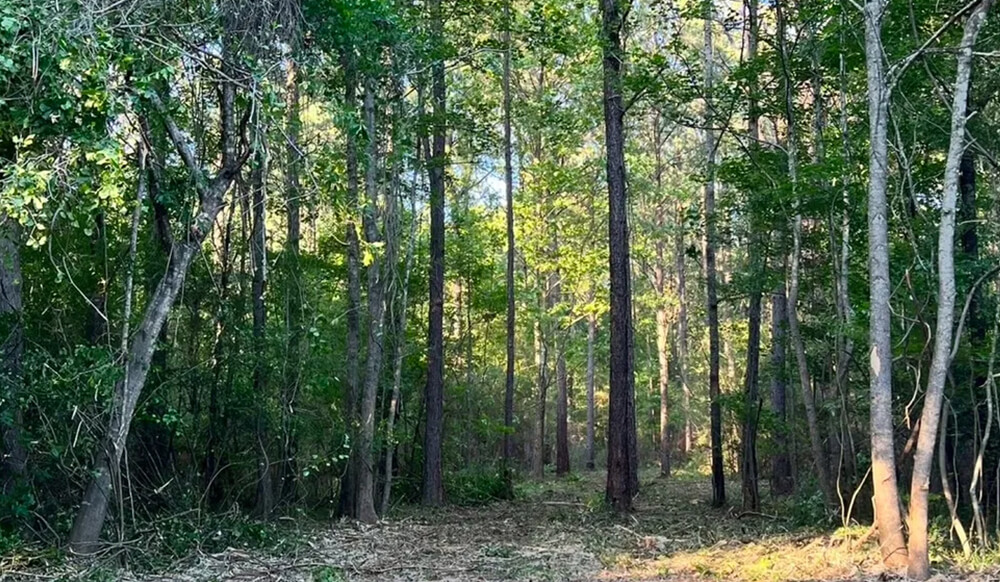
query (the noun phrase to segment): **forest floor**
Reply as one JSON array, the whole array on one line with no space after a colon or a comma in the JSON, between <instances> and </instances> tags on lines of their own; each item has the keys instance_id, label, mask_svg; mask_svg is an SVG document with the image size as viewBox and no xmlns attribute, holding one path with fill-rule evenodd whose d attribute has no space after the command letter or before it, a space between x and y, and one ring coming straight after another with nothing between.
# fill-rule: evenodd
<instances>
[{"instance_id":1,"label":"forest floor","mask_svg":"<svg viewBox=\"0 0 1000 582\"><path fill-rule=\"evenodd\" d=\"M706 477L684 475L662 480L654 472L644 473L634 515L618 518L602 505L604 472L597 471L521 486L517 499L476 507L449 507L442 509L400 508L390 519L371 527L345 522L301 529L293 550L273 553L232 549L217 553L198 555L161 574L106 573L99 579L154 582L277 581L316 582L365 581L644 581L689 582L708 580L748 582L892 580L880 567L874 542L863 527L826 531L795 526L791 517L771 506L759 514L741 514L736 508L710 508L710 488ZM71 564L57 572L35 572L21 576L0 566L0 579L81 579L84 575ZM1000 565L993 572L963 572L942 565L936 580L996 580Z\"/></svg>"}]
</instances>

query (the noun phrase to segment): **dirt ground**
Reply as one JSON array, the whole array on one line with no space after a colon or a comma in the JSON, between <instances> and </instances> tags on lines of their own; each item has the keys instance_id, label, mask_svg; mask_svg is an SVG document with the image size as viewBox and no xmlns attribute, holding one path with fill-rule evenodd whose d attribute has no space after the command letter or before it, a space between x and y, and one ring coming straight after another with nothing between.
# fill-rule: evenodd
<instances>
[{"instance_id":1,"label":"dirt ground","mask_svg":"<svg viewBox=\"0 0 1000 582\"><path fill-rule=\"evenodd\" d=\"M664 480L651 473L644 475L634 515L618 518L602 508L603 473L597 472L525 485L517 500L470 508L450 507L434 511L404 507L387 521L371 526L342 522L309 528L294 553L275 556L232 549L216 554L202 554L169 572L153 576L119 573L116 579L139 582L290 581L313 582L368 581L656 581L679 582L711 580L754 582L825 580L891 580L897 578L881 570L872 539L864 540L865 527L834 531L805 530L792 527L790 520L778 514L741 514L733 508L709 508L710 491L707 479L689 476ZM0 579L74 579L72 571L15 575L0 571ZM987 573L962 575L944 568L936 580L996 580Z\"/></svg>"}]
</instances>

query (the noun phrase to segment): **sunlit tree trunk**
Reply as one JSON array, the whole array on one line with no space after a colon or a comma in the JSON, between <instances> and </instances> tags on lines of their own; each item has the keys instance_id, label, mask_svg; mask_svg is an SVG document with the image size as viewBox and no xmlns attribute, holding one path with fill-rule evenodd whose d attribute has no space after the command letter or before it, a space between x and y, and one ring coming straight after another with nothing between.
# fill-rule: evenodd
<instances>
[{"instance_id":1,"label":"sunlit tree trunk","mask_svg":"<svg viewBox=\"0 0 1000 582\"><path fill-rule=\"evenodd\" d=\"M867 0L864 7L865 44L870 144L868 202L868 231L870 302L869 324L870 338L870 424L872 467L876 521L883 560L889 567L898 568L907 563L907 549L903 531L896 474L893 431L891 370L892 360L887 188L888 166L887 133L889 91L883 66L882 22L887 0Z\"/></svg>"},{"instance_id":2,"label":"sunlit tree trunk","mask_svg":"<svg viewBox=\"0 0 1000 582\"><path fill-rule=\"evenodd\" d=\"M505 205L507 251L505 280L506 288L506 357L505 380L503 457L506 483L509 490L512 486L513 426L515 387L515 291L514 275L515 257L513 178L512 160L511 95L511 0L506 0L504 4L504 45L503 86Z\"/></svg>"},{"instance_id":3,"label":"sunlit tree trunk","mask_svg":"<svg viewBox=\"0 0 1000 582\"><path fill-rule=\"evenodd\" d=\"M958 50L956 79L954 85L949 149L946 160L944 183L941 202L937 262L938 285L937 310L933 354L924 401L911 481L909 515L908 576L920 580L927 579L930 574L928 545L928 500L933 459L946 380L951 359L955 301L955 276L954 253L956 212L959 193L959 173L965 146L966 112L974 45L993 0L982 0L965 23L961 44Z\"/></svg>"}]
</instances>

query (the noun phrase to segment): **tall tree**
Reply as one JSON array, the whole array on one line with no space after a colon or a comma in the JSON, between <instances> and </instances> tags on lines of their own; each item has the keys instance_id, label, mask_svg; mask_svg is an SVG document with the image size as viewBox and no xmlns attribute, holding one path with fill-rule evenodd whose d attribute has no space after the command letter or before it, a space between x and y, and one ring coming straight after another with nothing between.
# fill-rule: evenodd
<instances>
[{"instance_id":1,"label":"tall tree","mask_svg":"<svg viewBox=\"0 0 1000 582\"><path fill-rule=\"evenodd\" d=\"M882 23L887 0L866 0L864 7L866 71L868 94L869 136L868 236L870 303L869 327L870 343L870 421L872 472L876 521L883 560L890 567L899 568L907 563L907 548L903 533L896 473L893 431L891 370L892 360L887 188L888 170L887 134L889 91L883 63Z\"/></svg>"},{"instance_id":2,"label":"tall tree","mask_svg":"<svg viewBox=\"0 0 1000 582\"><path fill-rule=\"evenodd\" d=\"M713 128L712 101L714 78L714 53L713 40L714 0L704 0L703 56L704 78L705 122L704 136L705 162L704 208L705 223L704 266L706 285L707 314L709 331L709 383L712 480L712 505L719 507L726 503L722 434L722 421L720 395L720 351L719 318L716 263L716 244L715 183L716 136Z\"/></svg>"},{"instance_id":3,"label":"tall tree","mask_svg":"<svg viewBox=\"0 0 1000 582\"><path fill-rule=\"evenodd\" d=\"M444 498L442 470L443 396L444 368L443 335L445 240L444 206L445 202L446 132L446 102L444 36L444 15L442 11L442 0L430 0L431 31L436 51L431 68L433 122L433 143L428 166L430 191L430 255L427 376L425 395L426 417L424 439L424 454L422 498L425 505L440 505Z\"/></svg>"},{"instance_id":4,"label":"tall tree","mask_svg":"<svg viewBox=\"0 0 1000 582\"><path fill-rule=\"evenodd\" d=\"M959 175L966 144L967 109L973 53L978 35L993 1L981 0L966 21L957 57L956 78L954 84L949 147L947 155L941 204L937 258L938 275L937 321L935 326L933 356L929 373L912 473L909 510L909 540L907 574L914 579L925 580L930 576L928 541L928 500L931 474L945 385L952 356L952 339L956 290L954 249L956 213L959 194Z\"/></svg>"},{"instance_id":5,"label":"tall tree","mask_svg":"<svg viewBox=\"0 0 1000 582\"><path fill-rule=\"evenodd\" d=\"M18 480L25 474L27 463L27 452L22 439L22 412L18 403L22 373L23 335L23 286L19 247L19 228L13 217L0 214L0 398L13 403L11 416L1 421L2 441L0 464L2 475L0 479L0 494L9 494Z\"/></svg>"},{"instance_id":6,"label":"tall tree","mask_svg":"<svg viewBox=\"0 0 1000 582\"><path fill-rule=\"evenodd\" d=\"M511 463L513 455L513 426L515 387L515 280L514 276L515 262L514 197L512 158L512 134L511 111L512 106L511 87L511 55L512 51L511 34L511 0L505 0L504 11L503 111L506 239L507 245L505 282L506 288L506 350L503 459L508 490L512 485Z\"/></svg>"},{"instance_id":7,"label":"tall tree","mask_svg":"<svg viewBox=\"0 0 1000 582\"><path fill-rule=\"evenodd\" d=\"M382 275L382 262L378 256L376 248L381 242L377 219L378 197L377 177L379 166L376 112L375 80L369 75L364 82L364 120L367 139L365 180L366 202L363 213L363 225L366 243L370 248L371 258L367 267L368 317L367 357L364 388L361 401L360 453L358 494L355 515L361 521L372 523L378 519L374 503L374 476L375 470L374 447L376 400L383 360L384 291L385 279Z\"/></svg>"},{"instance_id":8,"label":"tall tree","mask_svg":"<svg viewBox=\"0 0 1000 582\"><path fill-rule=\"evenodd\" d=\"M606 501L617 511L631 511L633 498L638 492L638 464L636 434L630 258L629 245L628 202L624 148L624 109L622 72L625 56L622 38L626 12L631 3L626 0L601 0L603 53L603 79L607 182L609 199L609 259L611 291L611 319L607 480Z\"/></svg>"},{"instance_id":9,"label":"tall tree","mask_svg":"<svg viewBox=\"0 0 1000 582\"><path fill-rule=\"evenodd\" d=\"M251 171L251 225L250 241L252 268L252 282L251 286L253 367L252 378L256 419L255 425L258 454L257 513L264 519L270 518L274 505L271 464L268 451L270 436L267 406L269 377L266 336L267 306L265 300L267 280L266 199L266 182L268 171L268 154L266 141L266 130L257 118L253 145L254 155Z\"/></svg>"}]
</instances>

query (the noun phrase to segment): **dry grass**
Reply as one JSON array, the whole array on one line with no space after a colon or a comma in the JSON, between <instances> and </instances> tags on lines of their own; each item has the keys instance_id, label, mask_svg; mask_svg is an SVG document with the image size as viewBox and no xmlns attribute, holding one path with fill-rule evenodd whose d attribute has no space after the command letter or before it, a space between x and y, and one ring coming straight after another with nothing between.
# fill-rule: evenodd
<instances>
[{"instance_id":1,"label":"dry grass","mask_svg":"<svg viewBox=\"0 0 1000 582\"><path fill-rule=\"evenodd\" d=\"M863 527L845 533L798 530L780 515L741 515L730 508L709 508L707 480L693 475L667 480L645 475L635 514L622 517L607 512L601 503L604 474L597 472L574 478L524 485L520 499L477 508L449 508L433 511L406 507L391 519L370 527L345 522L314 527L292 555L270 555L233 549L217 554L204 554L172 571L155 576L120 573L113 578L130 581L191 582L238 580L317 582L360 581L564 581L657 580L671 582L726 580L741 582L884 580L893 578L880 569L873 543L857 544ZM20 574L0 568L0 579L78 579L84 571L67 565L63 571ZM939 580L959 579L949 573Z\"/></svg>"}]
</instances>

